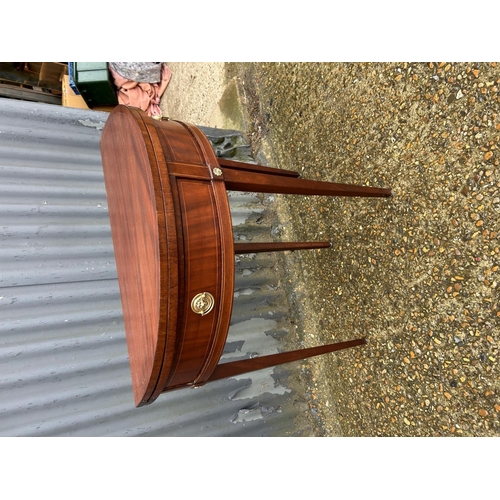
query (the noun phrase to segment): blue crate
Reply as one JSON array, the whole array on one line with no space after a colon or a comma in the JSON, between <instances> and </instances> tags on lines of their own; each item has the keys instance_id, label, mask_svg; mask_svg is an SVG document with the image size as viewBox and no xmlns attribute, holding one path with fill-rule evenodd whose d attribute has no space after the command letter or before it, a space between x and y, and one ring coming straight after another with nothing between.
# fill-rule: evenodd
<instances>
[{"instance_id":1,"label":"blue crate","mask_svg":"<svg viewBox=\"0 0 500 500\"><path fill-rule=\"evenodd\" d=\"M80 93L74 81L75 73L75 63L73 62L68 62L68 67L69 85L76 95L80 95Z\"/></svg>"}]
</instances>

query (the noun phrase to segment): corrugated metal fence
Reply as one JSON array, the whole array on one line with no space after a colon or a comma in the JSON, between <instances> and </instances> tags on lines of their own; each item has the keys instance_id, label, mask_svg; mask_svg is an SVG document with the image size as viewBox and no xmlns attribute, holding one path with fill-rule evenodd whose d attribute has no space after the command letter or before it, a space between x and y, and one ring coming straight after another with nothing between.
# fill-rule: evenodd
<instances>
[{"instance_id":1,"label":"corrugated metal fence","mask_svg":"<svg viewBox=\"0 0 500 500\"><path fill-rule=\"evenodd\" d=\"M0 98L0 436L272 436L297 434L294 424L297 409L288 403L294 394L287 384L286 370L280 370L279 382L273 370L264 370L236 378L212 383L198 389L188 389L165 394L150 406L136 409L133 403L126 345L99 148L100 134L108 114ZM241 358L278 351L281 318L287 315L286 299L280 288L272 253L238 257L234 312L224 358ZM229 193L236 238L242 239L271 231L259 223L265 209L261 201L252 194ZM214 130L205 129L220 153L234 148L235 142Z\"/></svg>"}]
</instances>

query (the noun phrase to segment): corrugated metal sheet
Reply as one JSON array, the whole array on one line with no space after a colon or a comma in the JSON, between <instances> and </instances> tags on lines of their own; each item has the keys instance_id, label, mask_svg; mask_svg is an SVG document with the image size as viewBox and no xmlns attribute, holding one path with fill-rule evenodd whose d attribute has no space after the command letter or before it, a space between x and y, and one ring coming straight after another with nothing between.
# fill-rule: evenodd
<instances>
[{"instance_id":1,"label":"corrugated metal sheet","mask_svg":"<svg viewBox=\"0 0 500 500\"><path fill-rule=\"evenodd\" d=\"M244 436L290 435L299 432L294 428L295 410L287 404L293 392L286 385L286 371L280 369L279 383L273 370L263 370L237 378L214 382L196 390L187 389L163 395L150 406L139 409L134 408L122 315L99 148L100 134L107 117L106 113L4 99L0 100L0 435L5 436ZM272 253L238 257L233 319L223 359L277 352L281 318L287 314L285 297L280 289ZM265 207L258 198L249 194L231 193L230 200L233 212L236 236L243 239L260 231L269 234L270 228L258 223ZM225 142L220 133L214 130L216 147L230 154L235 141Z\"/></svg>"}]
</instances>

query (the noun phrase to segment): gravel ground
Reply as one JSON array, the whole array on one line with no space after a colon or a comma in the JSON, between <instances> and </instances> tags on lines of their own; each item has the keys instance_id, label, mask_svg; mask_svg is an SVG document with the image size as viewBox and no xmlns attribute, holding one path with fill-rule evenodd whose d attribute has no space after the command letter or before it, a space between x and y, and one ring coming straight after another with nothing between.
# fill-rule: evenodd
<instances>
[{"instance_id":1,"label":"gravel ground","mask_svg":"<svg viewBox=\"0 0 500 500\"><path fill-rule=\"evenodd\" d=\"M173 75L161 101L160 106L164 115L174 119L181 119L197 125L214 126L221 125L215 121L218 114L218 103L226 86L225 75L225 63L176 63L167 63Z\"/></svg>"},{"instance_id":2,"label":"gravel ground","mask_svg":"<svg viewBox=\"0 0 500 500\"><path fill-rule=\"evenodd\" d=\"M218 99L234 85L242 112L242 124L256 153L263 154L272 167L300 170L302 177L392 188L393 198L386 199L277 196L282 240L331 240L332 249L283 254L289 298L296 315L297 347L367 336L368 345L300 363L303 371L309 375L308 396L312 411L318 415L317 435L374 436L493 436L499 435L500 393L498 352L500 315L499 300L500 160L500 65L493 63L232 63L217 67L218 74L204 85L213 85L211 99ZM195 120L198 125L224 126L224 108L219 100L215 108ZM197 66L179 62L164 100L172 102L176 70L196 75ZM178 106L179 118L190 120Z\"/></svg>"}]
</instances>

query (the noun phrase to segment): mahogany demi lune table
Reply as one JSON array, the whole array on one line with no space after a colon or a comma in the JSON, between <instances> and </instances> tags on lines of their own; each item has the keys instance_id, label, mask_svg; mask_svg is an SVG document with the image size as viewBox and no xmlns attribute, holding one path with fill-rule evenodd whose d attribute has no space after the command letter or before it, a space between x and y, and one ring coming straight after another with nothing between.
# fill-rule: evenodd
<instances>
[{"instance_id":1,"label":"mahogany demi lune table","mask_svg":"<svg viewBox=\"0 0 500 500\"><path fill-rule=\"evenodd\" d=\"M330 242L294 243L234 243L230 210L226 190L311 195L388 197L392 192L388 189L303 180L296 172L237 162L216 157L208 140L196 126L172 120L154 120L137 108L119 105L111 113L104 128L100 145L129 356L135 405L141 406L151 403L163 392L190 386L199 386L211 381L366 343L361 339L219 364L230 324L234 290L235 254L330 247Z\"/></svg>"}]
</instances>

